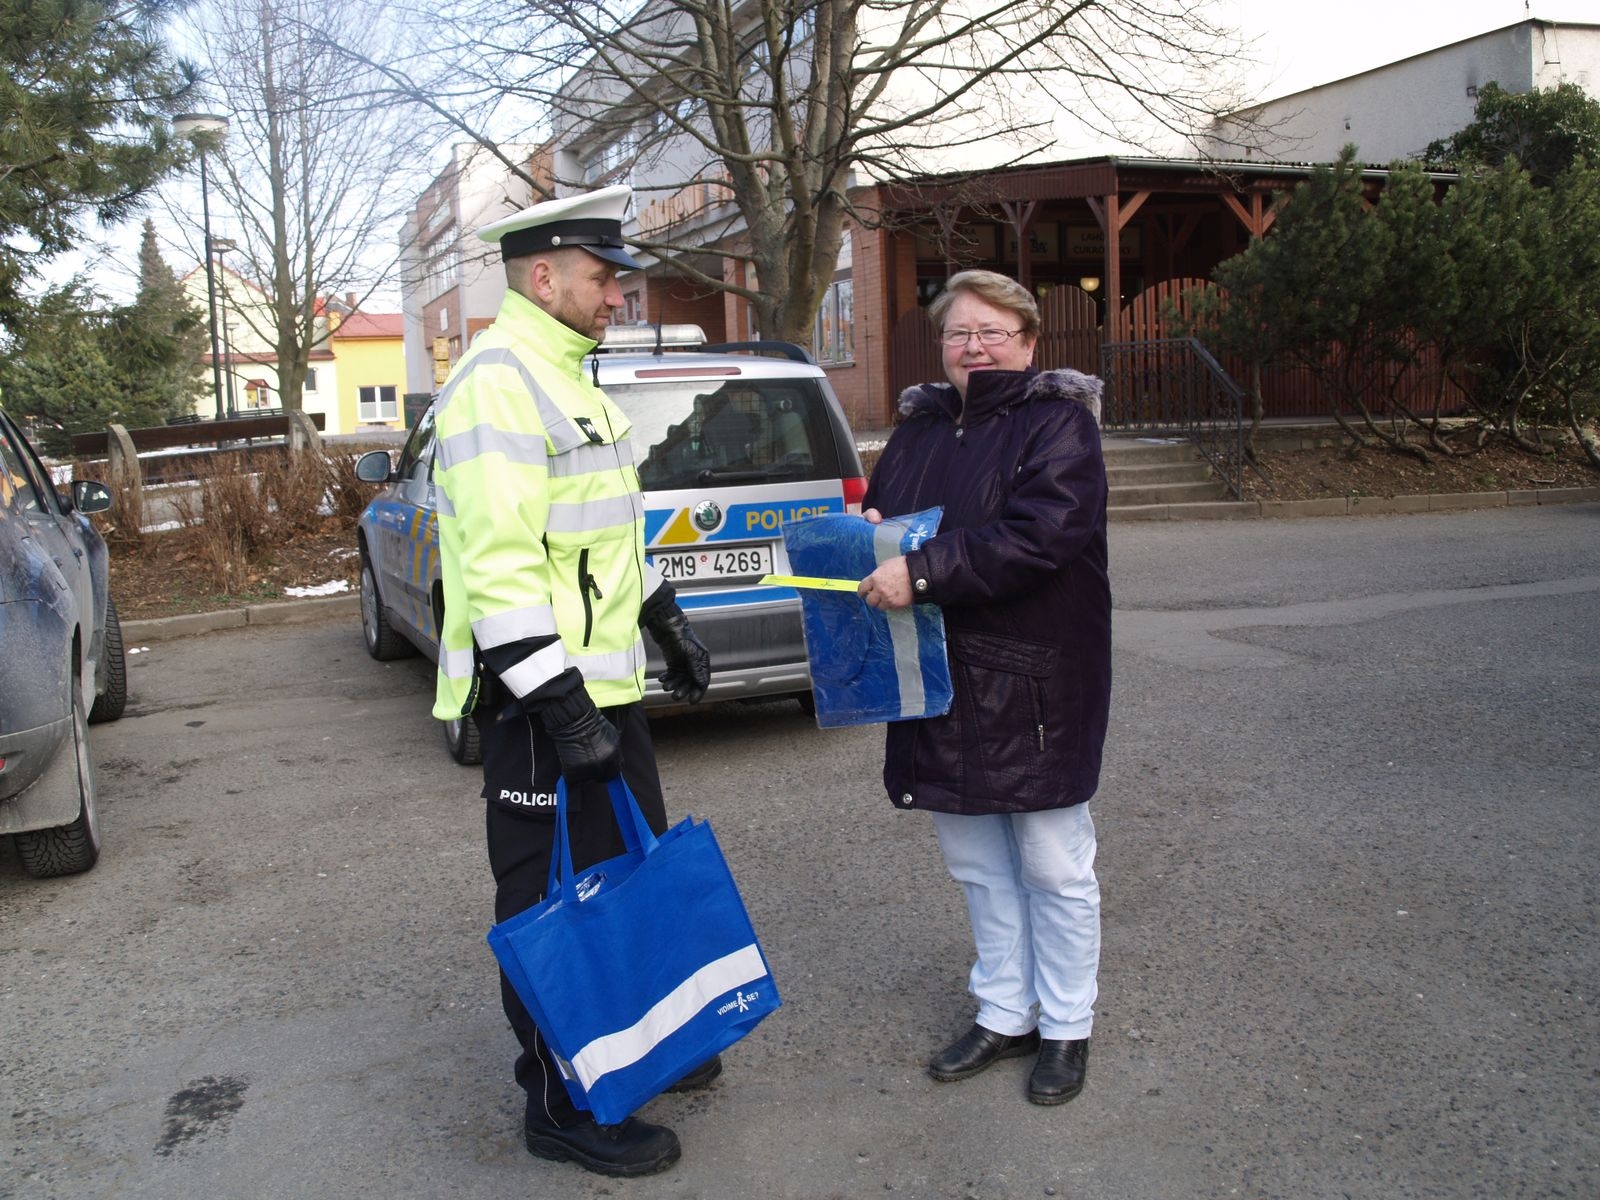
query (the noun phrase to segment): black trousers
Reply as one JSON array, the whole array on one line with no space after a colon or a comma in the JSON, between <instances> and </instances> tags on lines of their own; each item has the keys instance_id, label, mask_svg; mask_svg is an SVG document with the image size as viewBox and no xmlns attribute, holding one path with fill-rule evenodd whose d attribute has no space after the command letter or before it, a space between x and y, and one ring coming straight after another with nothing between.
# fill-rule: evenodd
<instances>
[{"instance_id":1,"label":"black trousers","mask_svg":"<svg viewBox=\"0 0 1600 1200\"><path fill-rule=\"evenodd\" d=\"M485 712L481 706L477 714L483 757L488 854L496 885L495 916L498 923L544 899L554 847L556 782L560 772L556 753L540 722L516 709ZM509 981L501 974L502 1005L522 1048L514 1067L516 1082L528 1093L528 1119L559 1127L574 1124L586 1116L573 1106L552 1056ZM623 751L623 775L652 829L658 834L666 830L664 802L643 704L633 704L601 710L620 729ZM569 791L569 829L574 866L576 871L624 852L605 784L585 784Z\"/></svg>"}]
</instances>

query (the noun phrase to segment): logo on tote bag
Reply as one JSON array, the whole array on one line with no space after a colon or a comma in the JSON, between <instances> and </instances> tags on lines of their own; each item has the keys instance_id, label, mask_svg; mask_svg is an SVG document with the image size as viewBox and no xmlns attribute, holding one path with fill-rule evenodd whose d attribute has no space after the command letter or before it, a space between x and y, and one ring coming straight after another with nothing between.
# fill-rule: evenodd
<instances>
[{"instance_id":1,"label":"logo on tote bag","mask_svg":"<svg viewBox=\"0 0 1600 1200\"><path fill-rule=\"evenodd\" d=\"M761 993L757 991L753 991L747 994L742 991L736 992L735 998L717 1009L717 1016L725 1015L736 1008L741 1013L746 1012L751 1004L759 1000Z\"/></svg>"}]
</instances>

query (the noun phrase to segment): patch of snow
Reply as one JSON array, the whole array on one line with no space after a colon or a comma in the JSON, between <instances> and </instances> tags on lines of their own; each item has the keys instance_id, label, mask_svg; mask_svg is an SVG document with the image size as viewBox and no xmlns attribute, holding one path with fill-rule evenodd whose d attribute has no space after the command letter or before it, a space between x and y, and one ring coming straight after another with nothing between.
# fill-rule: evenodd
<instances>
[{"instance_id":1,"label":"patch of snow","mask_svg":"<svg viewBox=\"0 0 1600 1200\"><path fill-rule=\"evenodd\" d=\"M285 595L297 597L325 596L349 591L350 586L349 582L344 580L334 580L323 584L306 587L289 587L285 589Z\"/></svg>"}]
</instances>

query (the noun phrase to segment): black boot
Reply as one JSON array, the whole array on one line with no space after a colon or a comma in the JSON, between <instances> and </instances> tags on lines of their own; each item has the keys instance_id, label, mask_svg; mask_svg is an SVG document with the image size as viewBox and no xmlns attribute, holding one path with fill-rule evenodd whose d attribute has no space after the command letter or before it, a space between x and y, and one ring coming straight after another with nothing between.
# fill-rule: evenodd
<instances>
[{"instance_id":1,"label":"black boot","mask_svg":"<svg viewBox=\"0 0 1600 1200\"><path fill-rule=\"evenodd\" d=\"M569 1127L561 1128L529 1122L525 1122L525 1144L530 1154L553 1161L572 1161L590 1171L607 1176L628 1177L652 1174L667 1168L679 1159L681 1152L679 1140L671 1130L630 1116L617 1125L599 1125L589 1116Z\"/></svg>"},{"instance_id":2,"label":"black boot","mask_svg":"<svg viewBox=\"0 0 1600 1200\"><path fill-rule=\"evenodd\" d=\"M1029 1080L1028 1098L1031 1102L1042 1105L1057 1105L1072 1100L1082 1091L1086 1076L1089 1038L1072 1040L1042 1039L1039 1055Z\"/></svg>"},{"instance_id":3,"label":"black boot","mask_svg":"<svg viewBox=\"0 0 1600 1200\"><path fill-rule=\"evenodd\" d=\"M700 1090L710 1085L722 1072L722 1063L719 1055L715 1055L665 1089L666 1092L675 1094Z\"/></svg>"},{"instance_id":4,"label":"black boot","mask_svg":"<svg viewBox=\"0 0 1600 1200\"><path fill-rule=\"evenodd\" d=\"M1002 1035L974 1023L969 1031L934 1057L928 1068L930 1075L936 1080L943 1082L959 1081L975 1076L998 1060L1033 1054L1040 1045L1038 1031L1016 1036Z\"/></svg>"}]
</instances>

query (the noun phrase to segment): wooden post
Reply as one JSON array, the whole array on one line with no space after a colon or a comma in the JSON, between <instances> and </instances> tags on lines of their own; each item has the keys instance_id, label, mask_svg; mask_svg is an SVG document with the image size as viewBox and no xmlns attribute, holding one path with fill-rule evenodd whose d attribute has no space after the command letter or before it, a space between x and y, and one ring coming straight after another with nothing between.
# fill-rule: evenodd
<instances>
[{"instance_id":1,"label":"wooden post","mask_svg":"<svg viewBox=\"0 0 1600 1200\"><path fill-rule=\"evenodd\" d=\"M321 452L321 441L319 433L312 417L302 410L287 410L284 415L288 420L286 440L289 455L293 457L304 451Z\"/></svg>"},{"instance_id":2,"label":"wooden post","mask_svg":"<svg viewBox=\"0 0 1600 1200\"><path fill-rule=\"evenodd\" d=\"M1018 243L1018 266L1017 281L1032 293L1031 253L1029 245L1031 230L1038 208L1037 200L1024 203L1004 201L1001 206L1016 235Z\"/></svg>"},{"instance_id":3,"label":"wooden post","mask_svg":"<svg viewBox=\"0 0 1600 1200\"><path fill-rule=\"evenodd\" d=\"M107 433L107 462L108 483L111 488L126 495L135 512L142 512L143 501L142 488L142 469L133 441L126 428L119 424L110 424Z\"/></svg>"}]
</instances>

